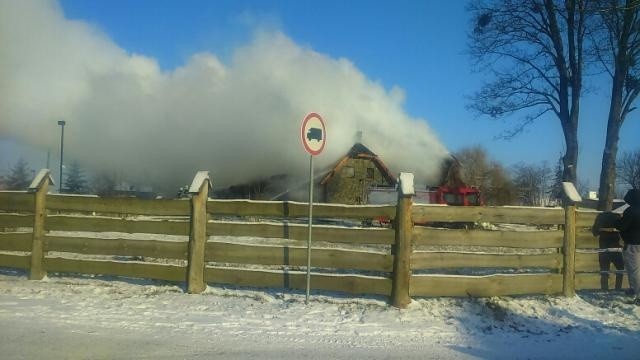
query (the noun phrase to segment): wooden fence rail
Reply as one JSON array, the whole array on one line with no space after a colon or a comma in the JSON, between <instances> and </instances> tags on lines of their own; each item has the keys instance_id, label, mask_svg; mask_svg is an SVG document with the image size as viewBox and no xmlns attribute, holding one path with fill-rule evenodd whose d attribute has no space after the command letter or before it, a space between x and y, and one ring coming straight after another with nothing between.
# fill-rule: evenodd
<instances>
[{"instance_id":1,"label":"wooden fence rail","mask_svg":"<svg viewBox=\"0 0 640 360\"><path fill-rule=\"evenodd\" d=\"M306 249L302 244L307 238L307 203L208 199L209 173L199 172L191 183L191 200L151 200L46 194L52 180L48 171L43 170L36 176L28 191L0 191L0 266L27 269L31 279L40 279L48 272L87 273L186 282L188 292L200 293L208 283L298 289L305 289ZM412 174L401 174L397 205L370 206L314 205L314 218L337 225L313 225L312 289L388 296L393 306L404 307L416 296L489 296L523 294L573 294L576 290L601 288L606 281L613 286L614 277L604 278L609 269L600 270L598 241L590 229L598 213L574 208L464 207L417 205L412 204L413 186ZM468 223L481 224L525 224L525 231L509 226L491 230L455 226ZM359 221L386 217L393 224L392 228L355 226Z\"/></svg>"}]
</instances>

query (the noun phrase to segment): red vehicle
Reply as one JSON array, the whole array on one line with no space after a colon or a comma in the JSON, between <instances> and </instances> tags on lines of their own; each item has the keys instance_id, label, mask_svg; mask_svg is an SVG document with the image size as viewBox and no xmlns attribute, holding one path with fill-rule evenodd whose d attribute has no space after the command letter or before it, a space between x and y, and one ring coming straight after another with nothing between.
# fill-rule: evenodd
<instances>
[{"instance_id":1,"label":"red vehicle","mask_svg":"<svg viewBox=\"0 0 640 360\"><path fill-rule=\"evenodd\" d=\"M484 205L480 191L478 188L472 186L470 187L466 186L454 187L441 186L437 187L431 187L428 192L429 198L429 203L438 204L443 204L455 206L480 206Z\"/></svg>"},{"instance_id":2,"label":"red vehicle","mask_svg":"<svg viewBox=\"0 0 640 360\"><path fill-rule=\"evenodd\" d=\"M439 186L435 187L431 187L426 190L417 190L414 199L414 203L419 204L439 204L455 206L482 206L484 203L480 191L477 187L469 186L450 187L446 186ZM391 187L379 188L372 187L369 190L367 199L369 204L388 204L395 203L397 196L396 189Z\"/></svg>"},{"instance_id":3,"label":"red vehicle","mask_svg":"<svg viewBox=\"0 0 640 360\"><path fill-rule=\"evenodd\" d=\"M481 194L479 189L475 187L461 186L457 187L440 186L436 187L431 187L426 190L417 190L413 199L414 203L419 204L439 204L453 206L480 206L484 205ZM397 198L397 193L395 188L387 187L385 188L370 188L368 195L368 204L394 204ZM466 228L473 227L474 223L439 223L430 222L416 225L443 227L448 228ZM391 222L389 218L385 217L379 217L365 221L365 226L386 227L391 227Z\"/></svg>"}]
</instances>

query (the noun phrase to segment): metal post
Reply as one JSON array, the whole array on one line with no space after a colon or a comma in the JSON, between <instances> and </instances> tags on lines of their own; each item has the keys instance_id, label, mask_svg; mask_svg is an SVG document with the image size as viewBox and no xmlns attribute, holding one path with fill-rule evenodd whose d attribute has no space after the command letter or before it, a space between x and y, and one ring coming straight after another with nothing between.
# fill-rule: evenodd
<instances>
[{"instance_id":1,"label":"metal post","mask_svg":"<svg viewBox=\"0 0 640 360\"><path fill-rule=\"evenodd\" d=\"M306 286L306 294L305 303L308 304L310 291L310 279L311 257L311 250L312 228L312 220L313 198L313 183L314 179L313 170L313 154L310 157L310 164L309 191L309 205L308 228L307 256L307 263Z\"/></svg>"},{"instance_id":2,"label":"metal post","mask_svg":"<svg viewBox=\"0 0 640 360\"><path fill-rule=\"evenodd\" d=\"M63 183L62 185L63 171L63 161L64 139L64 127L66 123L63 119L57 122L59 123L57 124L61 126L61 140L60 153L59 180L59 192L62 193L62 189Z\"/></svg>"}]
</instances>

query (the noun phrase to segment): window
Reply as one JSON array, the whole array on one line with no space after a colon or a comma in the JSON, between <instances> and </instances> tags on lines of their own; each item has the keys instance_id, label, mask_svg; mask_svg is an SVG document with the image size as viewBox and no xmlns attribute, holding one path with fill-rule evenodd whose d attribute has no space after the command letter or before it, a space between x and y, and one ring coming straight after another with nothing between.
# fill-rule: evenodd
<instances>
[{"instance_id":1,"label":"window","mask_svg":"<svg viewBox=\"0 0 640 360\"><path fill-rule=\"evenodd\" d=\"M352 167L346 166L342 168L341 175L342 177L353 178L355 175L354 168Z\"/></svg>"},{"instance_id":2,"label":"window","mask_svg":"<svg viewBox=\"0 0 640 360\"><path fill-rule=\"evenodd\" d=\"M462 195L449 193L444 193L444 200L446 204L451 205L463 205L463 199Z\"/></svg>"},{"instance_id":3,"label":"window","mask_svg":"<svg viewBox=\"0 0 640 360\"><path fill-rule=\"evenodd\" d=\"M468 205L480 205L480 199L478 195L479 194L469 194L467 195Z\"/></svg>"},{"instance_id":4,"label":"window","mask_svg":"<svg viewBox=\"0 0 640 360\"><path fill-rule=\"evenodd\" d=\"M367 176L366 174L367 179L373 179L374 177L374 168L367 168Z\"/></svg>"}]
</instances>

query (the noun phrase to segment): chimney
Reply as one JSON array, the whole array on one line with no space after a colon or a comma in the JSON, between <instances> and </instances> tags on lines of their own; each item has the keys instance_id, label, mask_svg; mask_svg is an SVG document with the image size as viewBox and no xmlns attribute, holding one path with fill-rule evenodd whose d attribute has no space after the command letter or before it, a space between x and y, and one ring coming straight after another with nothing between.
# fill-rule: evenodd
<instances>
[{"instance_id":1,"label":"chimney","mask_svg":"<svg viewBox=\"0 0 640 360\"><path fill-rule=\"evenodd\" d=\"M363 132L360 130L359 129L356 133L355 140L356 143L362 143L363 137Z\"/></svg>"}]
</instances>

